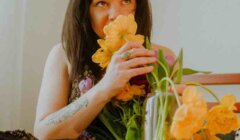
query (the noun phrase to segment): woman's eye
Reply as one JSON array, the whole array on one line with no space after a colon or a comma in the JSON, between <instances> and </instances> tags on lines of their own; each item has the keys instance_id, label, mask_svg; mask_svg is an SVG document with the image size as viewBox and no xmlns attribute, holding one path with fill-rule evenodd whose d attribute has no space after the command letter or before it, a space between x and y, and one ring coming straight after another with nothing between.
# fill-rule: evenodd
<instances>
[{"instance_id":1,"label":"woman's eye","mask_svg":"<svg viewBox=\"0 0 240 140\"><path fill-rule=\"evenodd\" d=\"M123 0L123 4L130 4L131 2L131 0Z\"/></svg>"},{"instance_id":2,"label":"woman's eye","mask_svg":"<svg viewBox=\"0 0 240 140\"><path fill-rule=\"evenodd\" d=\"M96 3L96 6L103 7L103 6L107 6L107 3L104 1L100 1Z\"/></svg>"}]
</instances>

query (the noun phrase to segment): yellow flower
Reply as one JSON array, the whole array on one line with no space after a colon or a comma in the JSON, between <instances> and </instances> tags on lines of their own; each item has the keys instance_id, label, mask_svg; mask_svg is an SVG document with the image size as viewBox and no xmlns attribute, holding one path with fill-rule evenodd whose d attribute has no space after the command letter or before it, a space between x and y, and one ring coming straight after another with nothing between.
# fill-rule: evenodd
<instances>
[{"instance_id":1,"label":"yellow flower","mask_svg":"<svg viewBox=\"0 0 240 140\"><path fill-rule=\"evenodd\" d=\"M204 123L204 120L206 116L207 112L207 105L205 101L200 97L203 96L199 93L198 92L196 88L192 86L190 86L186 88L183 93L183 104L179 107L174 115L173 121L171 127L171 133L175 138L180 139L191 139L194 134L195 133L201 129Z\"/></svg>"},{"instance_id":2,"label":"yellow flower","mask_svg":"<svg viewBox=\"0 0 240 140\"><path fill-rule=\"evenodd\" d=\"M144 36L140 35L135 35L137 30L137 23L136 23L133 15L131 13L129 16L125 16L121 15L116 18L116 20L115 20L104 27L105 38L106 42L111 49L109 50L116 51L123 45L128 41L134 41L143 44L144 40Z\"/></svg>"},{"instance_id":3,"label":"yellow flower","mask_svg":"<svg viewBox=\"0 0 240 140\"><path fill-rule=\"evenodd\" d=\"M101 66L99 67L106 68L110 62L111 58L113 54L112 53L107 47L104 41L105 40L98 40L98 42L101 48L97 50L93 56L92 57L92 61L99 64Z\"/></svg>"},{"instance_id":4,"label":"yellow flower","mask_svg":"<svg viewBox=\"0 0 240 140\"><path fill-rule=\"evenodd\" d=\"M131 34L135 35L137 30L137 23L136 23L133 15L131 14L127 16L121 15L119 15L114 21L110 23L106 26L105 26L103 30L106 36L105 37L106 40L108 37L117 36L120 38L124 38L125 35Z\"/></svg>"},{"instance_id":5,"label":"yellow flower","mask_svg":"<svg viewBox=\"0 0 240 140\"><path fill-rule=\"evenodd\" d=\"M216 136L214 136L210 135L210 134L208 130L203 130L203 131L199 133L195 133L194 136L194 140L221 140Z\"/></svg>"},{"instance_id":6,"label":"yellow flower","mask_svg":"<svg viewBox=\"0 0 240 140\"><path fill-rule=\"evenodd\" d=\"M217 134L227 134L234 130L237 130L240 126L240 121L236 113L233 112L233 110L237 108L234 107L234 103L236 102L236 98L232 95L225 95L221 100L219 105L214 106L209 112L208 111L207 118L206 129L208 129L211 135L215 136Z\"/></svg>"},{"instance_id":7,"label":"yellow flower","mask_svg":"<svg viewBox=\"0 0 240 140\"><path fill-rule=\"evenodd\" d=\"M97 50L97 51L92 57L93 62L98 63L102 68L106 68L108 65L114 52L118 50L121 47L128 41L134 41L143 44L144 40L144 36L140 35L135 35L137 30L137 23L136 23L133 15L126 16L120 15L115 20L104 27L105 39L99 39L98 42L101 48Z\"/></svg>"},{"instance_id":8,"label":"yellow flower","mask_svg":"<svg viewBox=\"0 0 240 140\"><path fill-rule=\"evenodd\" d=\"M230 94L226 94L226 96L225 94L221 100L220 99L220 104L226 106L231 110L236 110L237 109L234 105L236 102L237 101L235 96L234 96Z\"/></svg>"},{"instance_id":9,"label":"yellow flower","mask_svg":"<svg viewBox=\"0 0 240 140\"><path fill-rule=\"evenodd\" d=\"M92 61L99 64L102 68L106 68L110 62L112 55L121 47L128 41L132 41L137 42L143 44L144 40L144 36L140 35L135 35L137 31L137 23L136 23L133 15L132 14L128 16L119 15L115 20L104 27L105 38L103 39L99 39L98 42L99 46L100 44L100 48L96 51L92 57ZM127 84L123 90L122 91L116 98L123 101L127 101L132 99L135 95L141 96L141 95L145 94L144 87L145 86L138 86Z\"/></svg>"},{"instance_id":10,"label":"yellow flower","mask_svg":"<svg viewBox=\"0 0 240 140\"><path fill-rule=\"evenodd\" d=\"M144 85L140 86L134 85L131 86L130 84L126 84L122 91L116 96L116 99L123 101L127 101L131 100L134 96L141 96L145 94Z\"/></svg>"}]
</instances>

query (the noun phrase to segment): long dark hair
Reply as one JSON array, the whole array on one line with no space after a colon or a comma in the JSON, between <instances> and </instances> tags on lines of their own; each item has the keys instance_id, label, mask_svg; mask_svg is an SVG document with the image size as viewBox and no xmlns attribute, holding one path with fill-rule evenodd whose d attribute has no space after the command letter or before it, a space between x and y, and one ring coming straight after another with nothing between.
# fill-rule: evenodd
<instances>
[{"instance_id":1,"label":"long dark hair","mask_svg":"<svg viewBox=\"0 0 240 140\"><path fill-rule=\"evenodd\" d=\"M86 64L90 67L94 75L99 79L102 73L101 68L96 64L92 62L91 57L94 53L99 47L97 43L97 39L99 38L93 30L91 26L89 11L90 5L93 0L70 0L65 17L63 28L62 37L62 45L64 49L68 59L71 65L70 79L71 81L76 77L82 72L83 68ZM151 37L152 23L151 10L150 5L148 0L136 0L137 4L135 15L135 19L138 25L138 29L137 33L146 36Z\"/></svg>"}]
</instances>

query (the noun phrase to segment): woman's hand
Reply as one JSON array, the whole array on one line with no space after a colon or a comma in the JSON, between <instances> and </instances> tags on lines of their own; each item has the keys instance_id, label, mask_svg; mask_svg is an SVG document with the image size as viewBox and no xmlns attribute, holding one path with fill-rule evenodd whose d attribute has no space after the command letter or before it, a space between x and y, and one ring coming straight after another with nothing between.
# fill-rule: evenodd
<instances>
[{"instance_id":1,"label":"woman's hand","mask_svg":"<svg viewBox=\"0 0 240 140\"><path fill-rule=\"evenodd\" d=\"M151 72L153 70L153 66L147 66L147 64L152 64L156 62L155 52L154 51L145 49L141 44L134 42L128 42L118 50L112 57L110 64L109 64L105 74L101 81L99 83L104 91L107 91L106 94L108 93L108 96L110 99L118 94L128 81L133 77Z\"/></svg>"}]
</instances>

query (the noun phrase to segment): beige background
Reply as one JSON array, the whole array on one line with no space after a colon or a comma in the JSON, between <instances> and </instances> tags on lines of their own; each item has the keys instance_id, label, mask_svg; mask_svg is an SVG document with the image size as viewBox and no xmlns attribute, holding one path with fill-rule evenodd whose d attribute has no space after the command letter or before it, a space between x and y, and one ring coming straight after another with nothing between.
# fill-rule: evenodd
<instances>
[{"instance_id":1,"label":"beige background","mask_svg":"<svg viewBox=\"0 0 240 140\"><path fill-rule=\"evenodd\" d=\"M67 0L0 0L0 63L1 67L0 72L0 130L16 129L19 128L32 132L33 124L35 116L35 109L43 71L44 63L51 48L56 44L60 42L60 38L62 25L66 7L68 2Z\"/></svg>"},{"instance_id":2,"label":"beige background","mask_svg":"<svg viewBox=\"0 0 240 140\"><path fill-rule=\"evenodd\" d=\"M25 129L32 133L36 105L44 66L48 53L53 46L60 42L61 31L64 15L68 0L0 0L0 92L0 130ZM240 66L236 60L239 60L239 55L232 55L232 53L240 53L239 30L240 20L235 17L240 13L239 0L233 0L229 1L223 0L203 0L199 1L193 0L152 0L153 6L154 24L153 41L167 46L178 52L179 48L184 48L186 64L194 68L199 69L210 70L224 72L240 72ZM240 90L239 86L227 88L215 88L220 92L227 92L232 91L238 93ZM223 58L225 51L228 58L236 63L230 66L225 59L218 61L217 59ZM225 10L224 14L220 14L221 10ZM213 56L217 56L212 59L207 59ZM212 21L211 25L206 21ZM225 24L227 28L222 30ZM229 50L228 47L234 47ZM217 52L217 55L213 54Z\"/></svg>"}]
</instances>

